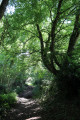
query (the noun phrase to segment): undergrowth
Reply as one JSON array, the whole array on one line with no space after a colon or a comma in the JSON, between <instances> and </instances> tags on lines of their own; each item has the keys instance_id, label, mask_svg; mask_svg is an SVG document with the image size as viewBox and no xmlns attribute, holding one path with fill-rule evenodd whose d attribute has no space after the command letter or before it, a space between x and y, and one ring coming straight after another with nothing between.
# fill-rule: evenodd
<instances>
[{"instance_id":1,"label":"undergrowth","mask_svg":"<svg viewBox=\"0 0 80 120\"><path fill-rule=\"evenodd\" d=\"M16 102L16 95L17 97L16 93L10 93L6 94L0 94L0 119L3 120L3 119L6 115L7 113L11 108L12 107L13 107Z\"/></svg>"}]
</instances>

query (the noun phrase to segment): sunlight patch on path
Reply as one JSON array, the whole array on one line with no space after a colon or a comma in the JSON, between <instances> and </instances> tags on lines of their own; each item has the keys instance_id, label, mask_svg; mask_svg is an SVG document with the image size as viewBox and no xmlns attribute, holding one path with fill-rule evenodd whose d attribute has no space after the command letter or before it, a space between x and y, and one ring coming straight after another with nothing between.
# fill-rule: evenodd
<instances>
[{"instance_id":1,"label":"sunlight patch on path","mask_svg":"<svg viewBox=\"0 0 80 120\"><path fill-rule=\"evenodd\" d=\"M41 107L38 102L38 101L31 98L32 99L28 99L21 97L17 97L17 103L11 110L6 117L6 119L4 120L39 120L43 119L39 116L41 116L40 111L41 111Z\"/></svg>"},{"instance_id":2,"label":"sunlight patch on path","mask_svg":"<svg viewBox=\"0 0 80 120\"><path fill-rule=\"evenodd\" d=\"M41 118L42 117L31 117L33 118L25 119L26 120L37 120Z\"/></svg>"}]
</instances>

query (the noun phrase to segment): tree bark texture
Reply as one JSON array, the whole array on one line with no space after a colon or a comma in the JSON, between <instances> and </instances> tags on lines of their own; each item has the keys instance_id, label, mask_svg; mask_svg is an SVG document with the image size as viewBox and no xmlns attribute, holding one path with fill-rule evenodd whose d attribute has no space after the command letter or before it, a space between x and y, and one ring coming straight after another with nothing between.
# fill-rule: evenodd
<instances>
[{"instance_id":1,"label":"tree bark texture","mask_svg":"<svg viewBox=\"0 0 80 120\"><path fill-rule=\"evenodd\" d=\"M2 2L0 6L0 21L4 15L4 13L8 4L9 0L2 0Z\"/></svg>"}]
</instances>

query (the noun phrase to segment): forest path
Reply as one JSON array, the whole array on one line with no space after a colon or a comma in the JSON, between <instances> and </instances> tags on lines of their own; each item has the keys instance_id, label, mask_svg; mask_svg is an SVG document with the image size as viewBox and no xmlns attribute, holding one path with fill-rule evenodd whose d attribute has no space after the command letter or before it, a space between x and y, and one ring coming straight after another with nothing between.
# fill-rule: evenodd
<instances>
[{"instance_id":1,"label":"forest path","mask_svg":"<svg viewBox=\"0 0 80 120\"><path fill-rule=\"evenodd\" d=\"M28 86L27 91L26 90L23 94L23 96L18 96L17 99L17 103L10 111L6 117L6 119L4 120L42 120L41 115L40 117L41 113L41 108L38 102L32 98L27 98L23 97L24 95L25 97L25 92L27 97L30 97L29 94L31 95L31 89L33 89L29 87Z\"/></svg>"},{"instance_id":2,"label":"forest path","mask_svg":"<svg viewBox=\"0 0 80 120\"><path fill-rule=\"evenodd\" d=\"M15 108L12 108L8 115L7 114L6 120L41 120L40 113L41 109L38 103L36 103L38 102L32 99L28 99L19 97L16 99L18 99L17 104L13 107Z\"/></svg>"}]
</instances>

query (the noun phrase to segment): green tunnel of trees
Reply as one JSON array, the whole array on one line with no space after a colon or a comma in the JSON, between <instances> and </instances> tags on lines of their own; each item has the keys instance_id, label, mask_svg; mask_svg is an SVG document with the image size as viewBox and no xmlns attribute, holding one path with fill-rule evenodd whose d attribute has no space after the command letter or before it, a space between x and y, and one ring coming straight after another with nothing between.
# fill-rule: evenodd
<instances>
[{"instance_id":1,"label":"green tunnel of trees","mask_svg":"<svg viewBox=\"0 0 80 120\"><path fill-rule=\"evenodd\" d=\"M33 83L38 80L43 81L43 87L45 82L49 88L49 84L50 85L49 92L53 90L56 83L56 87L58 94L64 95L64 98L69 99L74 99L80 96L80 0L26 0L3 0L1 1L0 10L0 84L6 86L6 90L7 89L11 90L16 88L14 87L22 87L25 83L26 81L30 81Z\"/></svg>"}]
</instances>

